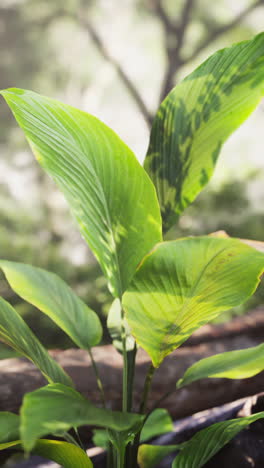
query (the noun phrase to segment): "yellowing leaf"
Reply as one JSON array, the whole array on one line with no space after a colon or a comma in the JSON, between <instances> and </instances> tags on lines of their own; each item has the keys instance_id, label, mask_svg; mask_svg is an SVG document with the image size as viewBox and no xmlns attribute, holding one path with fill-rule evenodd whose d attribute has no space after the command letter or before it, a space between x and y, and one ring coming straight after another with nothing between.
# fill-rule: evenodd
<instances>
[{"instance_id":1,"label":"yellowing leaf","mask_svg":"<svg viewBox=\"0 0 264 468\"><path fill-rule=\"evenodd\" d=\"M143 347L150 355L154 366L158 366L166 356L179 346L198 328L218 316L221 312L244 302L255 290L258 284L260 276L264 269L264 255L237 240L205 237L187 238L158 244L145 258L139 267L132 281L128 290L123 297L123 303L126 313L126 317L132 333L139 345Z\"/></svg>"}]
</instances>

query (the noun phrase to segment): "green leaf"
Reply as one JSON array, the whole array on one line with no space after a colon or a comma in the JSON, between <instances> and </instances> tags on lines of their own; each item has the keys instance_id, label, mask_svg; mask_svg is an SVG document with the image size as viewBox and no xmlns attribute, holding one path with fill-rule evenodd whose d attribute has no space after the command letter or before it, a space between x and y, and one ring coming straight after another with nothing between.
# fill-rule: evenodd
<instances>
[{"instance_id":1,"label":"green leaf","mask_svg":"<svg viewBox=\"0 0 264 468\"><path fill-rule=\"evenodd\" d=\"M144 444L139 447L138 456L138 463L141 468L153 468L157 466L164 458L182 447L181 445L166 445L162 446L154 445L148 445Z\"/></svg>"},{"instance_id":2,"label":"green leaf","mask_svg":"<svg viewBox=\"0 0 264 468\"><path fill-rule=\"evenodd\" d=\"M264 269L264 255L237 240L231 239L223 239L203 236L203 237L181 239L176 241L165 242L156 246L150 254L146 256L138 269L128 290L123 296L123 304L131 331L138 344L144 348L150 355L154 366L158 367L164 358L183 343L196 329L218 316L221 312L244 302L255 290L258 284L260 276Z\"/></svg>"},{"instance_id":3,"label":"green leaf","mask_svg":"<svg viewBox=\"0 0 264 468\"><path fill-rule=\"evenodd\" d=\"M0 412L0 443L4 443L16 440L19 436L19 416L13 413L7 412Z\"/></svg>"},{"instance_id":4,"label":"green leaf","mask_svg":"<svg viewBox=\"0 0 264 468\"><path fill-rule=\"evenodd\" d=\"M49 385L25 395L21 411L21 437L26 451L30 451L38 438L50 433L53 434L62 434L66 432L71 428L89 424L104 427L118 432L127 431L128 435L135 434L140 430L144 417L136 414L123 413L95 407L92 403L85 399L81 394L70 388L59 384Z\"/></svg>"},{"instance_id":5,"label":"green leaf","mask_svg":"<svg viewBox=\"0 0 264 468\"><path fill-rule=\"evenodd\" d=\"M153 411L147 419L142 429L140 439L141 442L144 442L155 437L160 435L165 434L173 430L173 423L171 417L166 409L158 408Z\"/></svg>"},{"instance_id":6,"label":"green leaf","mask_svg":"<svg viewBox=\"0 0 264 468\"><path fill-rule=\"evenodd\" d=\"M251 348L243 350L239 350L222 353L201 360L197 362L188 369L187 370L182 378L178 381L177 386L179 388L189 384L194 381L205 378L219 378L240 379L252 377L264 370L264 344Z\"/></svg>"},{"instance_id":7,"label":"green leaf","mask_svg":"<svg viewBox=\"0 0 264 468\"><path fill-rule=\"evenodd\" d=\"M196 433L184 446L180 453L176 457L171 468L200 468L216 453L242 430L252 423L264 417L264 411L250 416L226 421L214 424L211 426Z\"/></svg>"},{"instance_id":8,"label":"green leaf","mask_svg":"<svg viewBox=\"0 0 264 468\"><path fill-rule=\"evenodd\" d=\"M215 53L171 91L161 105L154 120L147 156L144 165L155 185L157 192L162 214L164 231L168 230L174 223L179 215L194 199L211 178L222 145L232 132L240 126L256 107L264 94L264 32L251 40L239 43Z\"/></svg>"},{"instance_id":9,"label":"green leaf","mask_svg":"<svg viewBox=\"0 0 264 468\"><path fill-rule=\"evenodd\" d=\"M109 333L113 341L113 344L118 351L122 353L123 352L122 333L122 317L121 302L117 297L113 302L110 308L107 319L107 325ZM128 324L125 318L124 318L123 322L125 330L126 336L126 352L134 351L135 341L130 332Z\"/></svg>"},{"instance_id":10,"label":"green leaf","mask_svg":"<svg viewBox=\"0 0 264 468\"><path fill-rule=\"evenodd\" d=\"M120 297L129 284L138 264L146 253L161 239L161 224L160 211L154 186L132 152L112 130L93 116L72 107L29 91L13 88L1 92L13 112L18 123L24 131L28 141L38 161L52 177L64 194L78 223L82 234L98 260L109 282L111 291L115 296Z\"/></svg>"},{"instance_id":11,"label":"green leaf","mask_svg":"<svg viewBox=\"0 0 264 468\"><path fill-rule=\"evenodd\" d=\"M144 442L155 437L160 435L165 434L173 430L173 423L171 417L166 409L158 408L153 411L147 419L143 426L140 436L140 442ZM101 429L97 429L93 431L93 441L95 445L106 449L108 445L109 437L107 431Z\"/></svg>"},{"instance_id":12,"label":"green leaf","mask_svg":"<svg viewBox=\"0 0 264 468\"><path fill-rule=\"evenodd\" d=\"M126 456L125 452L126 448L127 445L134 440L135 436L135 432L133 431L121 431L117 432L113 430L108 430L107 433L108 433L109 441L113 447L115 447L117 454L118 452L119 466L121 467L125 466L125 460ZM109 445L108 448L109 450Z\"/></svg>"},{"instance_id":13,"label":"green leaf","mask_svg":"<svg viewBox=\"0 0 264 468\"><path fill-rule=\"evenodd\" d=\"M66 442L51 440L42 439L37 441L32 453L43 457L47 459L52 460L59 464L65 468L93 468L93 465L91 461L84 451L72 444ZM0 451L8 448L14 448L22 451L21 441L17 440L12 442L4 444L0 444Z\"/></svg>"},{"instance_id":14,"label":"green leaf","mask_svg":"<svg viewBox=\"0 0 264 468\"><path fill-rule=\"evenodd\" d=\"M84 451L78 447L72 444L66 442L49 440L38 440L34 448L33 453L35 454L54 461L59 464L64 468L93 468L93 464L90 459Z\"/></svg>"},{"instance_id":15,"label":"green leaf","mask_svg":"<svg viewBox=\"0 0 264 468\"><path fill-rule=\"evenodd\" d=\"M16 440L14 441L7 442L3 443L0 443L0 450L4 450L10 448L14 448L12 447L19 449L23 450L22 449L20 440Z\"/></svg>"},{"instance_id":16,"label":"green leaf","mask_svg":"<svg viewBox=\"0 0 264 468\"><path fill-rule=\"evenodd\" d=\"M252 247L261 252L264 252L264 242L251 239L249 239L237 238L237 239L246 244ZM227 232L223 230L218 230L220 231L213 232L207 235L214 237L223 238L227 238L231 237L227 234Z\"/></svg>"},{"instance_id":17,"label":"green leaf","mask_svg":"<svg viewBox=\"0 0 264 468\"><path fill-rule=\"evenodd\" d=\"M133 441L135 436L134 432L128 433L128 431L121 431L117 433L112 430L96 429L93 432L93 441L94 445L103 448L108 451L109 447L109 442L116 447L118 451L124 452L124 449L128 443Z\"/></svg>"},{"instance_id":18,"label":"green leaf","mask_svg":"<svg viewBox=\"0 0 264 468\"><path fill-rule=\"evenodd\" d=\"M107 449L109 444L109 437L107 431L108 430L100 429L97 429L93 430L93 443L95 446Z\"/></svg>"},{"instance_id":19,"label":"green leaf","mask_svg":"<svg viewBox=\"0 0 264 468\"><path fill-rule=\"evenodd\" d=\"M86 305L75 294L67 284L63 280L53 273L25 264L6 261L0 261L0 266L3 270L8 282L14 291L25 300L35 306L47 315L81 348L89 350L91 347L96 345L101 341L102 333L102 328L98 316Z\"/></svg>"},{"instance_id":20,"label":"green leaf","mask_svg":"<svg viewBox=\"0 0 264 468\"><path fill-rule=\"evenodd\" d=\"M58 364L53 360L45 349L21 317L10 304L0 297L0 340L13 348L18 352L33 362L39 369L50 384L51 383L61 383L66 385L73 386L73 384L70 378Z\"/></svg>"}]
</instances>

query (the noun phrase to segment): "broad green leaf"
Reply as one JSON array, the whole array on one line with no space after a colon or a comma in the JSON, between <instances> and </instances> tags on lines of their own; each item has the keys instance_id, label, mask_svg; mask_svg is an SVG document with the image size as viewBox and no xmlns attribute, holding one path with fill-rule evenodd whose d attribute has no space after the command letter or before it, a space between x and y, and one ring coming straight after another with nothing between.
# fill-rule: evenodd
<instances>
[{"instance_id":1,"label":"broad green leaf","mask_svg":"<svg viewBox=\"0 0 264 468\"><path fill-rule=\"evenodd\" d=\"M158 408L153 411L147 419L142 429L140 439L141 442L144 442L155 437L169 432L173 430L173 423L171 417L166 409Z\"/></svg>"},{"instance_id":2,"label":"broad green leaf","mask_svg":"<svg viewBox=\"0 0 264 468\"><path fill-rule=\"evenodd\" d=\"M181 449L183 447L180 445L163 445L165 446L151 445L144 444L139 447L138 456L138 463L141 468L153 468L157 466L164 458L177 450Z\"/></svg>"},{"instance_id":3,"label":"broad green leaf","mask_svg":"<svg viewBox=\"0 0 264 468\"><path fill-rule=\"evenodd\" d=\"M100 447L106 449L108 448L109 441L109 437L107 431L108 430L100 429L97 429L93 430L93 444L98 447Z\"/></svg>"},{"instance_id":4,"label":"broad green leaf","mask_svg":"<svg viewBox=\"0 0 264 468\"><path fill-rule=\"evenodd\" d=\"M64 468L93 468L93 463L85 452L77 446L70 443L59 441L48 440L42 439L44 440L38 440L34 448L33 453L35 454L54 461L59 464Z\"/></svg>"},{"instance_id":5,"label":"broad green leaf","mask_svg":"<svg viewBox=\"0 0 264 468\"><path fill-rule=\"evenodd\" d=\"M21 411L21 437L26 451L30 451L38 438L50 433L55 434L62 434L66 432L71 428L89 424L107 428L118 432L127 431L129 435L137 432L141 427L144 417L136 414L123 413L95 407L92 403L85 399L82 395L71 388L58 384L53 385L49 385L25 395Z\"/></svg>"},{"instance_id":6,"label":"broad green leaf","mask_svg":"<svg viewBox=\"0 0 264 468\"><path fill-rule=\"evenodd\" d=\"M138 264L146 253L161 239L161 224L160 211L154 186L132 152L112 130L93 116L72 107L29 91L13 88L1 92L11 109L18 123L22 128L37 159L41 165L52 177L64 194L79 225L82 234L97 258L109 282L110 289L114 296L120 297L129 284Z\"/></svg>"},{"instance_id":7,"label":"broad green leaf","mask_svg":"<svg viewBox=\"0 0 264 468\"><path fill-rule=\"evenodd\" d=\"M93 432L93 441L94 445L103 448L108 451L109 447L109 442L116 447L119 452L120 450L124 456L124 450L128 443L133 441L135 436L134 432L128 433L128 431L121 431L117 433L112 430L96 429Z\"/></svg>"},{"instance_id":8,"label":"broad green leaf","mask_svg":"<svg viewBox=\"0 0 264 468\"><path fill-rule=\"evenodd\" d=\"M189 238L158 244L144 259L138 269L128 290L123 296L123 304L131 331L138 344L144 348L151 357L154 366L158 367L164 358L183 343L195 330L207 322L216 318L221 312L244 302L255 290L258 284L260 276L264 269L264 255L239 241L232 239L222 239L204 236L205 237Z\"/></svg>"},{"instance_id":9,"label":"broad green leaf","mask_svg":"<svg viewBox=\"0 0 264 468\"><path fill-rule=\"evenodd\" d=\"M215 454L225 445L238 434L241 430L245 429L248 425L260 419L264 418L264 412L260 412L247 417L230 420L214 424L207 428L200 431L186 443L181 451L176 457L171 468L200 468Z\"/></svg>"},{"instance_id":10,"label":"broad green leaf","mask_svg":"<svg viewBox=\"0 0 264 468\"><path fill-rule=\"evenodd\" d=\"M174 223L178 216L194 199L211 178L222 145L232 132L240 126L256 107L264 94L264 32L251 40L239 43L215 53L171 91L162 103L155 117L151 133L149 147L144 165L155 185L157 192L162 214L164 231L168 230Z\"/></svg>"},{"instance_id":11,"label":"broad green leaf","mask_svg":"<svg viewBox=\"0 0 264 468\"><path fill-rule=\"evenodd\" d=\"M93 346L97 345L101 340L102 334L102 328L98 317L71 289L64 281L55 274L26 264L6 261L0 261L0 265L10 285L15 292L25 300L38 308L52 319L80 348L89 349Z\"/></svg>"},{"instance_id":12,"label":"broad green leaf","mask_svg":"<svg viewBox=\"0 0 264 468\"><path fill-rule=\"evenodd\" d=\"M70 378L64 371L51 357L21 317L10 304L0 297L0 340L13 348L18 352L33 362L39 369L50 384L51 383L61 383L66 385L73 386L73 384Z\"/></svg>"},{"instance_id":13,"label":"broad green leaf","mask_svg":"<svg viewBox=\"0 0 264 468\"><path fill-rule=\"evenodd\" d=\"M125 462L126 454L125 452L127 444L133 441L135 437L135 432L133 431L121 431L117 432L111 429L107 431L109 439L109 441L113 447L115 447L117 454L118 452L119 466L121 467L125 466Z\"/></svg>"},{"instance_id":14,"label":"broad green leaf","mask_svg":"<svg viewBox=\"0 0 264 468\"><path fill-rule=\"evenodd\" d=\"M2 443L0 443L0 450L4 450L10 448L17 448L22 450L21 443L21 441L20 440L17 440L8 442Z\"/></svg>"},{"instance_id":15,"label":"broad green leaf","mask_svg":"<svg viewBox=\"0 0 264 468\"><path fill-rule=\"evenodd\" d=\"M250 239L240 239L241 241L254 248L264 253L264 242L260 241L258 241Z\"/></svg>"},{"instance_id":16,"label":"broad green leaf","mask_svg":"<svg viewBox=\"0 0 264 468\"><path fill-rule=\"evenodd\" d=\"M160 435L165 434L173 430L173 423L171 418L167 410L165 409L158 408L151 413L144 424L140 436L140 442L144 442L155 437ZM107 448L109 437L107 431L101 429L97 429L93 431L93 441L95 445L103 448Z\"/></svg>"},{"instance_id":17,"label":"broad green leaf","mask_svg":"<svg viewBox=\"0 0 264 468\"><path fill-rule=\"evenodd\" d=\"M122 353L123 349L122 336L122 323L121 302L117 297L113 302L110 308L107 319L107 325L109 333L112 339L113 344L118 351ZM129 327L125 318L124 317L123 324L126 335L126 348L127 352L134 351L135 341L130 332Z\"/></svg>"},{"instance_id":18,"label":"broad green leaf","mask_svg":"<svg viewBox=\"0 0 264 468\"><path fill-rule=\"evenodd\" d=\"M112 430L96 429L93 432L93 441L94 445L103 448L108 451L109 447L109 442L116 447L118 451L122 451L123 456L124 454L124 450L128 443L133 441L135 436L134 432L128 433L128 431L121 431L117 433Z\"/></svg>"},{"instance_id":19,"label":"broad green leaf","mask_svg":"<svg viewBox=\"0 0 264 468\"><path fill-rule=\"evenodd\" d=\"M33 450L32 453L43 457L56 462L65 468L93 468L93 465L91 461L84 451L72 444L66 442L51 440L42 439L37 441ZM0 444L0 451L8 448L14 448L18 450L23 450L20 439L6 444Z\"/></svg>"},{"instance_id":20,"label":"broad green leaf","mask_svg":"<svg viewBox=\"0 0 264 468\"><path fill-rule=\"evenodd\" d=\"M219 378L240 379L252 377L264 370L264 344L252 348L227 352L215 355L201 360L197 362L189 368L188 368L183 377L178 381L177 386L179 388L197 380L210 377L213 378Z\"/></svg>"},{"instance_id":21,"label":"broad green leaf","mask_svg":"<svg viewBox=\"0 0 264 468\"><path fill-rule=\"evenodd\" d=\"M240 241L252 247L261 252L264 252L264 242L255 240L249 239L238 238ZM216 237L224 238L228 238L230 237L227 233L227 232L223 230L220 230L209 234L209 236Z\"/></svg>"},{"instance_id":22,"label":"broad green leaf","mask_svg":"<svg viewBox=\"0 0 264 468\"><path fill-rule=\"evenodd\" d=\"M19 436L19 416L13 413L7 412L0 412L0 443L4 443L16 440Z\"/></svg>"}]
</instances>

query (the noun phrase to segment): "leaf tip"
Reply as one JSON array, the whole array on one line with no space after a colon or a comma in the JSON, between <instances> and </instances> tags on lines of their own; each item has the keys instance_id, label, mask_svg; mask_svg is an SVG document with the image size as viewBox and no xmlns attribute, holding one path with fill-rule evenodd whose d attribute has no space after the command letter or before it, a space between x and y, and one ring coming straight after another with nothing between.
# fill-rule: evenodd
<instances>
[{"instance_id":1,"label":"leaf tip","mask_svg":"<svg viewBox=\"0 0 264 468\"><path fill-rule=\"evenodd\" d=\"M13 94L20 95L25 94L26 91L25 90L20 88L11 87L9 88L5 88L7 89L0 90L0 94L2 95L9 94Z\"/></svg>"},{"instance_id":2,"label":"leaf tip","mask_svg":"<svg viewBox=\"0 0 264 468\"><path fill-rule=\"evenodd\" d=\"M22 426L20 431L21 435L21 440L24 451L25 457L29 457L30 453L34 447L36 441L29 438L24 434L22 433L24 432Z\"/></svg>"},{"instance_id":3,"label":"leaf tip","mask_svg":"<svg viewBox=\"0 0 264 468\"><path fill-rule=\"evenodd\" d=\"M1 94L8 104L9 99L7 98L12 98L12 96L20 96L26 93L26 91L22 89L18 88L5 88L7 89L0 90L0 96Z\"/></svg>"},{"instance_id":4,"label":"leaf tip","mask_svg":"<svg viewBox=\"0 0 264 468\"><path fill-rule=\"evenodd\" d=\"M178 380L176 384L176 389L180 389L184 384L183 385L184 379L182 378Z\"/></svg>"}]
</instances>

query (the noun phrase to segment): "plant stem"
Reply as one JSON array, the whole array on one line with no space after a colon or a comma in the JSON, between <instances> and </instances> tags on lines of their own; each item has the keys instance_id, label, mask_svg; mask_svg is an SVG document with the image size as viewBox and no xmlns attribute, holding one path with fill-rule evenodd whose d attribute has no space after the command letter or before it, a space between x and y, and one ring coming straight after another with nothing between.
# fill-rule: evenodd
<instances>
[{"instance_id":1,"label":"plant stem","mask_svg":"<svg viewBox=\"0 0 264 468\"><path fill-rule=\"evenodd\" d=\"M124 312L122 308L121 314L122 318L121 333L122 344L123 356L123 372L122 393L122 411L127 413L128 409L128 376L129 372L128 371L128 359L126 347L126 331L124 323ZM121 298L120 301L121 303Z\"/></svg>"},{"instance_id":2,"label":"plant stem","mask_svg":"<svg viewBox=\"0 0 264 468\"><path fill-rule=\"evenodd\" d=\"M135 341L134 349L128 353L128 357L127 355L128 361L128 385L127 406L127 410L129 413L132 409L133 405L133 391L134 381L135 367L135 363L137 351L137 346Z\"/></svg>"},{"instance_id":3,"label":"plant stem","mask_svg":"<svg viewBox=\"0 0 264 468\"><path fill-rule=\"evenodd\" d=\"M128 408L128 403L127 399L128 391L128 364L126 348L123 344L123 364L124 362L123 369L123 381L122 386L123 384L122 397L122 410L123 412L127 412Z\"/></svg>"},{"instance_id":4,"label":"plant stem","mask_svg":"<svg viewBox=\"0 0 264 468\"><path fill-rule=\"evenodd\" d=\"M112 445L110 441L108 444L107 453L107 468L112 468L114 467L116 463L115 462L115 449L113 445Z\"/></svg>"},{"instance_id":5,"label":"plant stem","mask_svg":"<svg viewBox=\"0 0 264 468\"><path fill-rule=\"evenodd\" d=\"M133 406L133 387L134 383L135 365L136 356L137 350L137 345L135 341L134 349L128 353L128 411L131 411ZM128 468L135 468L136 464L136 462L137 454L134 454L134 443L132 442L127 445L125 453L125 467Z\"/></svg>"},{"instance_id":6,"label":"plant stem","mask_svg":"<svg viewBox=\"0 0 264 468\"><path fill-rule=\"evenodd\" d=\"M155 368L151 362L147 375L146 376L143 393L140 405L139 413L143 414L146 412L147 402L148 397L151 386L152 380L155 370Z\"/></svg>"},{"instance_id":7,"label":"plant stem","mask_svg":"<svg viewBox=\"0 0 264 468\"><path fill-rule=\"evenodd\" d=\"M89 354L92 364L92 365L96 378L97 385L100 393L100 396L103 407L106 407L106 403L104 391L102 382L100 377L99 374L98 368L94 359L91 349L89 349Z\"/></svg>"},{"instance_id":8,"label":"plant stem","mask_svg":"<svg viewBox=\"0 0 264 468\"><path fill-rule=\"evenodd\" d=\"M86 451L80 437L78 430L78 428L74 428L75 433L77 438L77 440L81 448L86 452Z\"/></svg>"},{"instance_id":9,"label":"plant stem","mask_svg":"<svg viewBox=\"0 0 264 468\"><path fill-rule=\"evenodd\" d=\"M127 351L126 342L127 344L127 335L125 321L125 316L123 308L121 311L121 316L122 320L121 325L121 334L122 346L123 362L122 403L122 412L129 412L132 410L133 400L133 390L135 367L135 362L137 350L137 346L135 342L133 350ZM114 466L117 468L122 468L130 466L130 444L126 447L122 447L117 453L117 462ZM121 297L120 300L121 303Z\"/></svg>"},{"instance_id":10,"label":"plant stem","mask_svg":"<svg viewBox=\"0 0 264 468\"><path fill-rule=\"evenodd\" d=\"M118 460L118 452L115 446L113 445L112 444L113 452L113 465L110 466L110 468L117 468L118 466L119 461Z\"/></svg>"},{"instance_id":11,"label":"plant stem","mask_svg":"<svg viewBox=\"0 0 264 468\"><path fill-rule=\"evenodd\" d=\"M73 437L68 433L64 433L64 435L63 436L66 441L72 444L73 444L79 448L82 448L84 450L74 438L75 437Z\"/></svg>"},{"instance_id":12,"label":"plant stem","mask_svg":"<svg viewBox=\"0 0 264 468\"><path fill-rule=\"evenodd\" d=\"M147 401L153 377L155 371L155 367L151 364L147 373L145 381L143 393L140 405L139 412L139 413L144 414L145 414L147 406ZM136 436L133 442L130 447L129 460L129 467L133 468L137 466L137 457L138 449L140 442L140 431ZM148 416L147 414L146 418L146 420Z\"/></svg>"},{"instance_id":13,"label":"plant stem","mask_svg":"<svg viewBox=\"0 0 264 468\"><path fill-rule=\"evenodd\" d=\"M123 447L119 450L117 450L117 468L124 468L125 454L125 448Z\"/></svg>"},{"instance_id":14,"label":"plant stem","mask_svg":"<svg viewBox=\"0 0 264 468\"><path fill-rule=\"evenodd\" d=\"M173 389L168 391L159 398L161 399L158 399L152 407L150 411L151 412L158 407L159 407L160 403L170 396L172 394L177 391L177 387L175 385L175 389L174 387Z\"/></svg>"}]
</instances>

